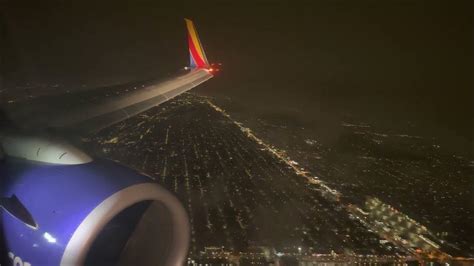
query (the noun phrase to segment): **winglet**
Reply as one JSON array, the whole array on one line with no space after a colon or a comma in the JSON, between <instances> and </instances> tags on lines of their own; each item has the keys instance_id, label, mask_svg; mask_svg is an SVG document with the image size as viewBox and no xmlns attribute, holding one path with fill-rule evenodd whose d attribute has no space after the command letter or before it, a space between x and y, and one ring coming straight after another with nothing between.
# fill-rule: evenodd
<instances>
[{"instance_id":1,"label":"winglet","mask_svg":"<svg viewBox=\"0 0 474 266\"><path fill-rule=\"evenodd\" d=\"M190 58L190 67L193 68L208 68L209 66L206 56L193 22L189 19L185 19L188 35L188 42Z\"/></svg>"}]
</instances>

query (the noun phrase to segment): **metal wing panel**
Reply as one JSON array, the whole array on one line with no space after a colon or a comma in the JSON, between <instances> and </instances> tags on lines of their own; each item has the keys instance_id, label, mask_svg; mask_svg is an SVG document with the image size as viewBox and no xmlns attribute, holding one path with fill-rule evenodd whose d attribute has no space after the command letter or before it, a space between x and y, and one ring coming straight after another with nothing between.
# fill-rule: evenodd
<instances>
[{"instance_id":1,"label":"metal wing panel","mask_svg":"<svg viewBox=\"0 0 474 266\"><path fill-rule=\"evenodd\" d=\"M136 91L110 99L100 103L97 103L91 106L84 106L77 110L72 110L62 114L57 118L49 120L48 126L54 128L63 128L65 129L74 128L81 131L96 131L124 120L149 109L185 92L213 77L206 69L196 69L184 75L157 84L153 84Z\"/></svg>"},{"instance_id":2,"label":"metal wing panel","mask_svg":"<svg viewBox=\"0 0 474 266\"><path fill-rule=\"evenodd\" d=\"M191 66L190 71L175 77L159 82L150 82L142 83L137 86L127 86L133 83L111 87L104 90L97 90L85 92L66 93L48 100L40 98L6 108L11 121L15 121L16 126L30 130L41 130L49 128L78 131L96 131L126 119L147 110L152 107L162 103L200 84L213 77L212 73L213 69L209 67L205 54L192 21L186 19L190 48L190 55L193 59L193 51L195 55L195 59L199 57L201 63L196 66ZM41 100L47 100L43 104ZM133 89L130 93L129 89Z\"/></svg>"},{"instance_id":3,"label":"metal wing panel","mask_svg":"<svg viewBox=\"0 0 474 266\"><path fill-rule=\"evenodd\" d=\"M200 69L192 72L187 75L174 80L168 81L163 84L152 85L144 91L139 91L130 95L126 95L120 99L110 101L104 105L89 109L86 114L76 113L71 116L67 116L60 119L56 120L52 126L58 128L69 128L73 127L77 130L91 132L98 131L111 125L122 121L128 118L138 114L167 101L199 85L213 76L206 70Z\"/></svg>"},{"instance_id":4,"label":"metal wing panel","mask_svg":"<svg viewBox=\"0 0 474 266\"><path fill-rule=\"evenodd\" d=\"M178 76L162 81L154 82L143 85L130 86L135 89L125 93L115 94L109 90L103 93L97 90L85 94L79 95L72 94L62 98L59 103L57 98L47 101L40 99L35 103L28 103L17 106L9 111L9 115L16 123L20 128L31 130L39 130L51 128L67 131L82 132L93 132L124 120L130 117L145 111L193 88L214 76L206 69L195 69ZM98 100L93 97L104 94Z\"/></svg>"}]
</instances>

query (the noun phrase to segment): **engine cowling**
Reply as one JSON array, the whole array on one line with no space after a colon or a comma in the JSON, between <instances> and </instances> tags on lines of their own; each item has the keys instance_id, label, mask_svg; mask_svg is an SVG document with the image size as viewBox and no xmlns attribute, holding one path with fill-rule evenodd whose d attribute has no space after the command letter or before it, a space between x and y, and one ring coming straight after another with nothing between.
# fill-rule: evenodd
<instances>
[{"instance_id":1,"label":"engine cowling","mask_svg":"<svg viewBox=\"0 0 474 266\"><path fill-rule=\"evenodd\" d=\"M112 161L104 160L91 160L85 163L73 164L55 164L8 157L0 163L0 197L7 198L16 197L26 209L34 220L33 224L26 224L14 210L0 209L0 229L3 235L2 243L5 248L2 255L16 265L44 265L181 265L185 262L189 241L189 224L186 212L177 199L169 192L154 182L151 178Z\"/></svg>"}]
</instances>

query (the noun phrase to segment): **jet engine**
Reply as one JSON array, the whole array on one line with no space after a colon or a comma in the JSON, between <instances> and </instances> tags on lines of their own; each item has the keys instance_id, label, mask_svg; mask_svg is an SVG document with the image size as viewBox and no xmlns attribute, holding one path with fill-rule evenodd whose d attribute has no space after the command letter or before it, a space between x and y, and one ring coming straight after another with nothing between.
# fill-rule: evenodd
<instances>
[{"instance_id":1,"label":"jet engine","mask_svg":"<svg viewBox=\"0 0 474 266\"><path fill-rule=\"evenodd\" d=\"M0 185L0 255L6 264L27 266L42 265L184 265L189 243L189 224L186 212L175 196L157 184L149 177L112 161L92 158L78 149L66 143L37 137L13 136L2 136L1 138Z\"/></svg>"}]
</instances>

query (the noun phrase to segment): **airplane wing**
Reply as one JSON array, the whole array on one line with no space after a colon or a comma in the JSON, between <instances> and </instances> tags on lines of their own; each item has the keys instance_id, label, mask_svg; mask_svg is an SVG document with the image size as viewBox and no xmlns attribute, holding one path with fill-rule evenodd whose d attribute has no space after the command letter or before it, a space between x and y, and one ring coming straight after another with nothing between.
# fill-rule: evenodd
<instances>
[{"instance_id":1,"label":"airplane wing","mask_svg":"<svg viewBox=\"0 0 474 266\"><path fill-rule=\"evenodd\" d=\"M147 110L187 91L195 87L213 77L213 70L208 62L203 48L192 20L185 19L187 29L190 61L189 66L185 72L166 80L156 82L148 82L131 91L96 101L87 102L75 107L71 107L64 103L60 108L49 110L45 107L43 112L34 111L37 112L32 116L31 111L35 108L27 108L31 112L16 112L13 110L9 113L11 120L19 123L21 127L28 128L49 128L78 131L83 132L94 132L124 120Z\"/></svg>"},{"instance_id":2,"label":"airplane wing","mask_svg":"<svg viewBox=\"0 0 474 266\"><path fill-rule=\"evenodd\" d=\"M62 139L35 131L51 128L73 133L84 131L96 131L128 118L166 101L212 78L213 67L209 65L193 24L187 20L190 63L188 70L165 80L144 82L61 95L48 99L40 98L23 102L22 106L13 104L8 112L10 123L0 111L0 126L8 125L0 130L0 265L9 258L14 265L49 265L122 264L130 262L140 265L185 265L191 234L187 213L178 199L147 176L109 160L94 159ZM105 248L101 249L104 243L113 243Z\"/></svg>"}]
</instances>

